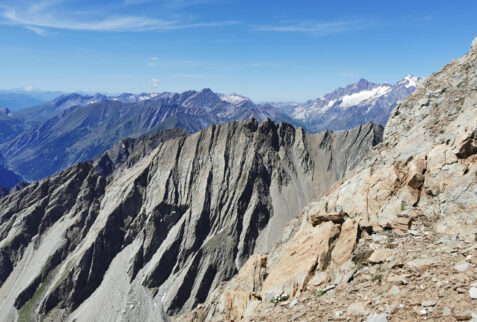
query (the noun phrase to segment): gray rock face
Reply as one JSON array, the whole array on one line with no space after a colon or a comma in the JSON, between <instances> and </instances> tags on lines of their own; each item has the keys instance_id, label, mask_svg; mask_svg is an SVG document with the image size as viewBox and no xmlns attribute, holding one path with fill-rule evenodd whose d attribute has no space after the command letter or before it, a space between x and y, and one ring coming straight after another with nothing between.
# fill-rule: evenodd
<instances>
[{"instance_id":1,"label":"gray rock face","mask_svg":"<svg viewBox=\"0 0 477 322\"><path fill-rule=\"evenodd\" d=\"M370 123L350 131L310 134L286 124L276 124L268 119L261 123L251 120L210 127L193 135L177 137L156 145L153 136L122 143L92 162L83 162L56 175L33 184L0 200L0 311L5 313L0 321L10 321L16 314L25 319L42 316L55 320L75 319L79 321L103 320L156 321L187 310L204 301L222 281L230 279L251 255L270 250L280 237L283 228L303 206L321 196L363 158L369 148L381 140L382 127Z\"/></svg>"}]
</instances>

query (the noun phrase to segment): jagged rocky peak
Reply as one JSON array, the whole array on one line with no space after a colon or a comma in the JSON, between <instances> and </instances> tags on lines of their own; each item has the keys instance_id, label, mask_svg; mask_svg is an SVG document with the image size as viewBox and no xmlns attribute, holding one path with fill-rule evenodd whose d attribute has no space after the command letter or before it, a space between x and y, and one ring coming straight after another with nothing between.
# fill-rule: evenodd
<instances>
[{"instance_id":1,"label":"jagged rocky peak","mask_svg":"<svg viewBox=\"0 0 477 322\"><path fill-rule=\"evenodd\" d=\"M192 92L194 93L181 104L185 107L195 107L199 106L206 109L214 107L218 104L223 103L219 96L210 89L206 88L198 92Z\"/></svg>"},{"instance_id":2,"label":"jagged rocky peak","mask_svg":"<svg viewBox=\"0 0 477 322\"><path fill-rule=\"evenodd\" d=\"M477 229L477 49L474 42L469 53L445 66L438 72L419 82L415 93L397 104L385 129L383 142L373 148L363 161L332 187L324 197L304 207L299 219L292 221L284 232L281 240L270 253L251 256L235 277L216 290L205 304L179 319L187 321L258 320L294 320L365 319L372 321L437 319L435 320L471 320L475 315L475 301L477 297L477 269L475 241Z\"/></svg>"},{"instance_id":3,"label":"jagged rocky peak","mask_svg":"<svg viewBox=\"0 0 477 322\"><path fill-rule=\"evenodd\" d=\"M0 308L7 320L17 315L22 319L45 318L55 320L125 320L129 321L164 320L169 316L188 311L206 300L216 287L233 276L252 255L269 251L281 237L281 232L288 222L296 217L303 206L323 195L330 187L362 159L370 147L381 140L382 127L370 123L349 131L310 134L285 123L277 124L268 119L261 123L250 120L211 126L193 135L171 138L148 150L147 137L134 142L132 152L125 140L97 160L78 164L56 175L35 183L0 200Z\"/></svg>"},{"instance_id":4,"label":"jagged rocky peak","mask_svg":"<svg viewBox=\"0 0 477 322\"><path fill-rule=\"evenodd\" d=\"M147 135L142 136L138 138L127 138L117 143L109 150L99 157L93 162L96 173L102 176L108 176L120 167L129 168L139 161L148 154L152 152L160 143L175 138L187 136L187 132L184 129L178 128L160 131Z\"/></svg>"}]
</instances>

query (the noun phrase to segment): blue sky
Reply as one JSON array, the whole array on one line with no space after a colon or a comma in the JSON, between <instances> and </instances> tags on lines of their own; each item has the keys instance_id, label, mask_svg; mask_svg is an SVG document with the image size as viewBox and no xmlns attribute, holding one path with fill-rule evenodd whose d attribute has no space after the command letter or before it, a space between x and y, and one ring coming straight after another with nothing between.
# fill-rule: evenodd
<instances>
[{"instance_id":1,"label":"blue sky","mask_svg":"<svg viewBox=\"0 0 477 322\"><path fill-rule=\"evenodd\" d=\"M473 38L477 36L477 0L447 1L431 0L369 1L197 0L129 0L107 1L77 0L0 0L0 89L27 87L51 90L117 93L122 92L139 92L182 91L207 87L225 94L236 92L258 101L275 100L291 100L300 101L318 97L340 86L344 86L363 78L376 82L396 82L407 74L425 76L439 69L446 63L466 53Z\"/></svg>"}]
</instances>

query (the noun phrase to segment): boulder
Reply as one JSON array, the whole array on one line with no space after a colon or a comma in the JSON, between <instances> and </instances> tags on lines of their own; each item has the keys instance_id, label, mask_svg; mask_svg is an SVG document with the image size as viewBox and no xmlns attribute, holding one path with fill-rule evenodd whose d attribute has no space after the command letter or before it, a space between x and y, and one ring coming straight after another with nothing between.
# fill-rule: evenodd
<instances>
[{"instance_id":1,"label":"boulder","mask_svg":"<svg viewBox=\"0 0 477 322\"><path fill-rule=\"evenodd\" d=\"M334 223L343 223L346 215L346 213L342 212L333 212L331 213L326 213L314 214L310 215L310 221L314 227L324 222L330 221Z\"/></svg>"},{"instance_id":2,"label":"boulder","mask_svg":"<svg viewBox=\"0 0 477 322\"><path fill-rule=\"evenodd\" d=\"M394 252L390 249L377 249L379 250L375 250L368 259L369 262L373 264L376 264L385 262L390 260L393 255Z\"/></svg>"}]
</instances>

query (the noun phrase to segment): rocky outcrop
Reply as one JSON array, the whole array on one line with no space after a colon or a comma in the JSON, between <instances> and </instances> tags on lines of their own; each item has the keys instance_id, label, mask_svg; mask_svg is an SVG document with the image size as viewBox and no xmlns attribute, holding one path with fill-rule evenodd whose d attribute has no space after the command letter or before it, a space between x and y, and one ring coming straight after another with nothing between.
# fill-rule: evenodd
<instances>
[{"instance_id":1,"label":"rocky outcrop","mask_svg":"<svg viewBox=\"0 0 477 322\"><path fill-rule=\"evenodd\" d=\"M298 214L298 210L327 191L329 187L357 164L371 146L380 141L383 128L370 123L350 131L310 134L286 124L276 124L269 120L259 123L252 119L244 122L213 126L193 135L168 140L156 146L154 136L132 141L124 141L95 161L81 163L54 176L33 184L0 200L0 311L5 312L2 321L9 321L17 314L22 318L29 319L41 317L55 320L74 319L81 321L101 320L156 321L188 310L207 299L209 295L221 282L234 276L250 256L270 250L280 237L283 227ZM248 266L260 275L265 263L261 259L257 265ZM249 281L258 290L263 277Z\"/></svg>"},{"instance_id":2,"label":"rocky outcrop","mask_svg":"<svg viewBox=\"0 0 477 322\"><path fill-rule=\"evenodd\" d=\"M233 282L225 284L213 294L208 302L180 320L196 320L221 321L231 314L238 320L292 320L300 318L309 320L348 319L368 315L368 321L406 320L419 320L423 318L469 320L477 315L472 291L477 276L475 238L477 234L477 48L473 44L470 52L419 83L415 93L397 104L385 129L383 141L350 173L332 188L320 201L309 204L303 211L299 220L292 222L278 245L266 256L267 266L259 288L240 289L241 298L233 298L237 288ZM391 287L393 283L408 285L405 290ZM449 241L453 246L435 246ZM238 272L242 279L245 272Z\"/></svg>"}]
</instances>

